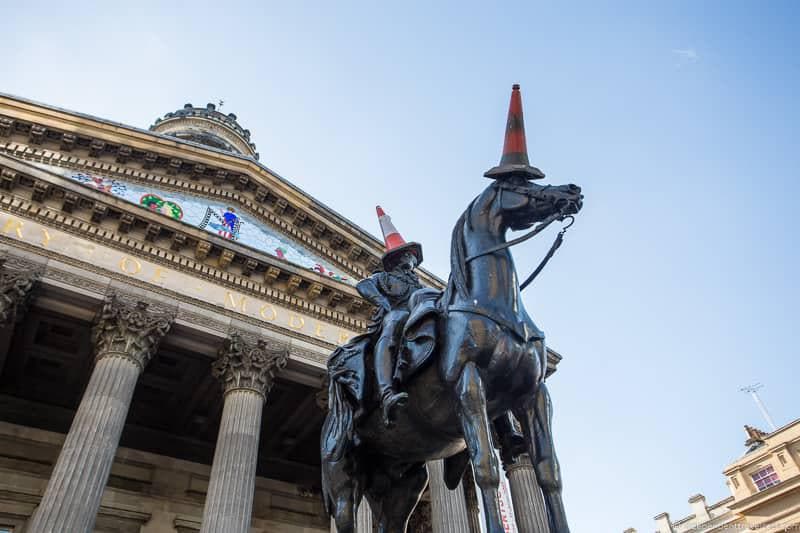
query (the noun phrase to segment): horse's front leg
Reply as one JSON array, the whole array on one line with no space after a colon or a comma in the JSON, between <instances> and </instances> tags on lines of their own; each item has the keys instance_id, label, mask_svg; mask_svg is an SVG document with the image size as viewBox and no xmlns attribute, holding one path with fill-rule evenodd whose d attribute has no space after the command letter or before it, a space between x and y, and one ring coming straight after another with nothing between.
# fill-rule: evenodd
<instances>
[{"instance_id":1,"label":"horse's front leg","mask_svg":"<svg viewBox=\"0 0 800 533\"><path fill-rule=\"evenodd\" d=\"M534 394L526 398L514 411L522 426L529 449L529 454L533 463L538 483L542 490L547 511L550 533L570 533L562 498L562 482L559 464L554 449L551 425L552 411L549 393L546 386L543 382L537 386Z\"/></svg>"},{"instance_id":2,"label":"horse's front leg","mask_svg":"<svg viewBox=\"0 0 800 533\"><path fill-rule=\"evenodd\" d=\"M459 417L473 467L476 482L481 490L485 517L488 533L504 533L498 501L498 491L500 471L497 457L494 451L490 423L487 413L487 405L484 385L474 362L467 362L463 369L456 384L456 393Z\"/></svg>"},{"instance_id":3,"label":"horse's front leg","mask_svg":"<svg viewBox=\"0 0 800 533\"><path fill-rule=\"evenodd\" d=\"M539 454L535 466L537 478L542 489L548 511L551 533L570 533L562 498L562 481L559 463L555 453L551 424L552 418L552 406L550 396L546 385L541 382L536 395L536 430L535 435Z\"/></svg>"}]
</instances>

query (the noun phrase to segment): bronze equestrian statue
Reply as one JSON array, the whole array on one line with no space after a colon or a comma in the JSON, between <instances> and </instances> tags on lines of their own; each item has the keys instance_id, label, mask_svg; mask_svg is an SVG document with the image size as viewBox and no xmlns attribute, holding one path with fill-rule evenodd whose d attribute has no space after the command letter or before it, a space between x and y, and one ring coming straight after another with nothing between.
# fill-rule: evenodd
<instances>
[{"instance_id":1,"label":"bronze equestrian statue","mask_svg":"<svg viewBox=\"0 0 800 533\"><path fill-rule=\"evenodd\" d=\"M503 533L498 500L500 469L495 451L495 431L504 454L529 453L543 492L551 533L569 533L561 495L562 481L552 439L550 398L545 384L546 358L544 336L525 311L510 246L533 236L554 220L563 220L580 211L583 198L577 185L543 186L532 182L545 176L528 162L519 86L513 86L503 154L500 164L484 175L493 180L456 221L451 244L451 272L445 292L419 287L413 271L422 259L421 247L414 243L390 242L384 230L389 256L384 256L384 271L359 284L359 292L379 307L367 331L333 352L328 363L329 409L321 434L322 483L325 508L333 516L339 533L353 533L357 506L365 496L381 533L405 533L409 518L428 482L426 461L444 459L445 484L453 490L470 464L482 497L485 521L489 533ZM512 428L509 412L519 421L523 431L523 450L511 449L519 441ZM507 242L507 230L526 230L540 223L525 236ZM560 244L560 234L546 260Z\"/></svg>"}]
</instances>

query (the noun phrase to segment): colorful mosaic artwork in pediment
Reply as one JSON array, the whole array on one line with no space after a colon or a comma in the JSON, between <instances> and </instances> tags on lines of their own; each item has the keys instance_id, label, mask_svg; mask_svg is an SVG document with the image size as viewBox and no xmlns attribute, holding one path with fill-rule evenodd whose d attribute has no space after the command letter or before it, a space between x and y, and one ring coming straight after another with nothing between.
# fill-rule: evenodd
<instances>
[{"instance_id":1,"label":"colorful mosaic artwork in pediment","mask_svg":"<svg viewBox=\"0 0 800 533\"><path fill-rule=\"evenodd\" d=\"M120 179L44 164L36 165L86 186L114 196L141 207L257 250L339 281L354 284L352 279L305 247L287 238L263 222L231 205L194 195L146 186Z\"/></svg>"}]
</instances>

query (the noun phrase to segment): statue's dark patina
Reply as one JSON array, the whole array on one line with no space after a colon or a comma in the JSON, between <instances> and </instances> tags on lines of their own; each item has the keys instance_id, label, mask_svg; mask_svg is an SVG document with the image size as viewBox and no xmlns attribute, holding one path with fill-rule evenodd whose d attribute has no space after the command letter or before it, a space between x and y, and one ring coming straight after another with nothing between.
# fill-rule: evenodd
<instances>
[{"instance_id":1,"label":"statue's dark patina","mask_svg":"<svg viewBox=\"0 0 800 533\"><path fill-rule=\"evenodd\" d=\"M381 533L402 533L428 481L426 461L445 458L445 483L455 489L470 463L481 493L488 532L503 533L498 497L500 469L495 451L493 421L502 446L511 446L508 412L512 412L522 425L525 447L533 461L546 504L551 533L569 532L561 497L561 476L553 446L550 399L544 380L546 361L544 334L536 327L523 306L515 266L506 239L506 231L527 229L538 222L550 222L578 212L583 204L579 186L541 186L530 181L544 176L527 162L521 111L514 113L514 93L502 163L486 174L494 180L471 202L453 229L451 248L451 273L446 290L442 294L425 288L415 292L408 301L409 314L399 346L395 385L408 396L393 413L393 423L387 428L381 406L381 389L374 384L373 348L380 335L380 323L376 321L371 331L333 352L329 364L329 411L323 427L321 443L323 490L326 507L333 516L339 533L353 533L356 509L363 495L368 500ZM523 130L521 147L512 139L514 129Z\"/></svg>"}]
</instances>

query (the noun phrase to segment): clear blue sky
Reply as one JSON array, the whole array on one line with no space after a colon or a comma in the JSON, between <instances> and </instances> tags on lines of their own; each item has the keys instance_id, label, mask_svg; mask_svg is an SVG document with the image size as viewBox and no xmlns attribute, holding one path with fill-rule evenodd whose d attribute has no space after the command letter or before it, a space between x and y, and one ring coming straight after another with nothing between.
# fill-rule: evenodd
<instances>
[{"instance_id":1,"label":"clear blue sky","mask_svg":"<svg viewBox=\"0 0 800 533\"><path fill-rule=\"evenodd\" d=\"M764 383L763 397L779 425L800 416L797 399L798 351L798 195L800 191L798 5L790 2L533 3L237 2L136 3L131 5L17 2L4 8L0 24L3 46L0 91L143 127L167 111L220 99L252 132L263 163L375 234L374 204L383 204L405 236L423 242L427 269L447 276L450 228L469 200L487 184L481 173L498 162L511 83L521 83L531 160L548 174L547 183L577 183L585 189L585 207L558 255L525 297L527 309L565 358L551 385L556 411L555 431L566 484L565 497L574 532L620 532L630 525L651 532L653 515L667 510L676 518L688 514L687 497L701 491L713 502L729 494L720 470L744 451L743 423L765 426L752 401L737 389L756 380ZM515 252L520 270L531 270L550 243L548 236Z\"/></svg>"}]
</instances>

